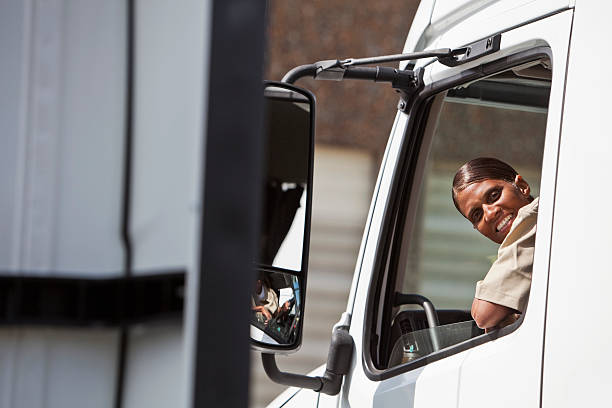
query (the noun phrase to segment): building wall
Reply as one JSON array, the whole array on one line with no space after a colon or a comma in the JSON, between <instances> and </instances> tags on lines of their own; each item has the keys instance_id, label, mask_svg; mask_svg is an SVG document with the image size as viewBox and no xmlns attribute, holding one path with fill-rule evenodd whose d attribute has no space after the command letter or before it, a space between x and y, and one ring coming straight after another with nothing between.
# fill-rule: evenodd
<instances>
[{"instance_id":1,"label":"building wall","mask_svg":"<svg viewBox=\"0 0 612 408\"><path fill-rule=\"evenodd\" d=\"M420 0L382 0L367 2L352 0L314 0L305 2L297 0L269 0L268 5L268 47L266 73L266 79L280 80L287 71L296 66L322 60L394 54L401 52L418 4ZM297 84L313 91L317 99L317 142L369 150L378 157L382 155L395 113L398 97L390 85L359 81L346 81L341 83L308 79L301 79Z\"/></svg>"}]
</instances>

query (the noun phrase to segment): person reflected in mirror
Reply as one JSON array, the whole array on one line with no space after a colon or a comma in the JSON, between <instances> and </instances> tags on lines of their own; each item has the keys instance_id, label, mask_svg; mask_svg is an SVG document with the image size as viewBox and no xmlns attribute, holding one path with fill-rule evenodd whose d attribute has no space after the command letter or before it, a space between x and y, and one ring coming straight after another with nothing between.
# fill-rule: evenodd
<instances>
[{"instance_id":1,"label":"person reflected in mirror","mask_svg":"<svg viewBox=\"0 0 612 408\"><path fill-rule=\"evenodd\" d=\"M258 321L267 325L273 317L275 317L279 309L278 296L263 273L261 273L255 284L254 292L251 299L252 308Z\"/></svg>"},{"instance_id":2,"label":"person reflected in mirror","mask_svg":"<svg viewBox=\"0 0 612 408\"><path fill-rule=\"evenodd\" d=\"M487 331L510 324L516 320L525 311L530 290L539 198L531 197L529 185L517 171L506 163L495 158L480 157L469 161L459 168L453 180L452 193L454 204L459 211L481 234L500 245L497 258L482 281L477 282L475 295L470 312L477 325Z\"/></svg>"}]
</instances>

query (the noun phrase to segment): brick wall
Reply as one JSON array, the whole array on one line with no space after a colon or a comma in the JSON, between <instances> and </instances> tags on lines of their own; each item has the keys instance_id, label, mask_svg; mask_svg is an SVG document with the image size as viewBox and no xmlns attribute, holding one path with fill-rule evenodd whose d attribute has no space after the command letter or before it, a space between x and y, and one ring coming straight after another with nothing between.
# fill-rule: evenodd
<instances>
[{"instance_id":1,"label":"brick wall","mask_svg":"<svg viewBox=\"0 0 612 408\"><path fill-rule=\"evenodd\" d=\"M327 59L373 56L400 53L402 49L418 4L419 0L379 0L370 2L342 0L268 0L268 42L265 75L267 79L280 80L287 71L295 66ZM317 117L316 142L367 149L379 157L384 149L395 114L398 98L390 85L359 81L346 81L341 83L303 79L296 84L314 91L317 99Z\"/></svg>"}]
</instances>

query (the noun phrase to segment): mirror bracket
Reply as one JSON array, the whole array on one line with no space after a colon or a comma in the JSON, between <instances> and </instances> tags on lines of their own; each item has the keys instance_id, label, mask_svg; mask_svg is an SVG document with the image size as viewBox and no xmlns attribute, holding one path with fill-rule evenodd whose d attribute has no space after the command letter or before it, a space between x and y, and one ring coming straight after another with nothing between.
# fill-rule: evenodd
<instances>
[{"instance_id":1,"label":"mirror bracket","mask_svg":"<svg viewBox=\"0 0 612 408\"><path fill-rule=\"evenodd\" d=\"M358 66L378 62L387 62L395 60L403 60L409 57L420 58L435 56L455 56L457 51L447 49L425 52L358 59L336 60L326 60L295 67L286 73L281 82L292 84L299 79L305 77L311 77L318 80L324 80L341 81L345 79L356 79L390 83L395 90L400 93L400 99L397 109L405 113L409 108L414 97L423 87L423 70L419 68L415 70L402 70L395 68L382 66L368 67Z\"/></svg>"},{"instance_id":2,"label":"mirror bracket","mask_svg":"<svg viewBox=\"0 0 612 408\"><path fill-rule=\"evenodd\" d=\"M456 49L445 48L410 53L361 58L350 58L342 60L327 60L315 62L314 64L301 65L292 69L283 77L282 82L293 83L302 77L309 76L316 79L341 80L346 77L346 74L352 70L357 66L410 60L414 60L426 58L437 58L445 61L452 58L456 58L468 52L468 47ZM376 80L376 78L371 76L367 78L363 77L357 79L365 79ZM369 68L375 71L384 67Z\"/></svg>"},{"instance_id":3,"label":"mirror bracket","mask_svg":"<svg viewBox=\"0 0 612 408\"><path fill-rule=\"evenodd\" d=\"M326 60L324 61L319 61L313 64L302 65L292 69L283 77L282 82L293 84L297 80L304 77L311 77L318 80L322 80L341 81L345 79L351 79L368 80L376 82L386 82L391 83L393 88L407 91L413 89L418 86L418 82L419 76L414 71L382 66L366 67L345 64L339 60Z\"/></svg>"},{"instance_id":4,"label":"mirror bracket","mask_svg":"<svg viewBox=\"0 0 612 408\"><path fill-rule=\"evenodd\" d=\"M276 363L274 354L262 353L262 361L264 369L269 378L273 381L280 384L310 389L330 395L337 395L340 391L343 377L349 372L353 355L354 343L346 325L336 325L333 331L328 356L325 372L323 376L311 376L282 372L278 368Z\"/></svg>"}]
</instances>

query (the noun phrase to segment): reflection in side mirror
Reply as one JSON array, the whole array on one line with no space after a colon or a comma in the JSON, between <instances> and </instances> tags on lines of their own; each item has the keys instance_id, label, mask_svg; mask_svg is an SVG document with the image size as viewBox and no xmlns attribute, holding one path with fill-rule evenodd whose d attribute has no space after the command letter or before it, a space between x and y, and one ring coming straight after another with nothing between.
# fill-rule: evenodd
<instances>
[{"instance_id":1,"label":"reflection in side mirror","mask_svg":"<svg viewBox=\"0 0 612 408\"><path fill-rule=\"evenodd\" d=\"M258 277L252 304L251 337L256 348L265 351L288 351L297 349L301 341L301 328L305 292L300 288L305 288L307 271L312 189L314 135L314 96L309 92L289 84L266 81L264 90L265 118L264 134L267 150L267 167L264 173L262 221L258 258Z\"/></svg>"},{"instance_id":2,"label":"reflection in side mirror","mask_svg":"<svg viewBox=\"0 0 612 408\"><path fill-rule=\"evenodd\" d=\"M294 275L282 273L260 271L252 292L251 301L251 338L256 341L267 345L284 346L295 344L299 336L299 328L301 323L302 307L301 291L298 278Z\"/></svg>"},{"instance_id":3,"label":"reflection in side mirror","mask_svg":"<svg viewBox=\"0 0 612 408\"><path fill-rule=\"evenodd\" d=\"M259 264L298 272L302 271L305 242L306 216L310 201L310 190L312 146L312 100L308 94L297 92L297 89L287 89L279 85L267 85L264 91L266 119L264 133L267 140L267 169L264 179L264 209Z\"/></svg>"}]
</instances>

